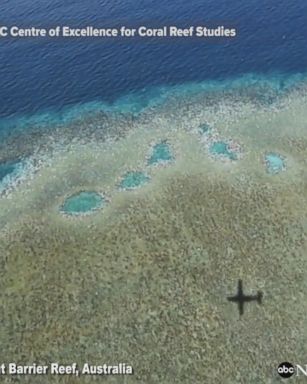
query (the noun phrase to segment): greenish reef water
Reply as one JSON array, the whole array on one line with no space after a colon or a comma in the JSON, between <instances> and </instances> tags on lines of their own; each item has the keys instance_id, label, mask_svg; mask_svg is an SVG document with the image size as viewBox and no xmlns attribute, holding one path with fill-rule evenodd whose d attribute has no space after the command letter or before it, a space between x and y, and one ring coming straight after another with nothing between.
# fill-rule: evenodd
<instances>
[{"instance_id":1,"label":"greenish reef water","mask_svg":"<svg viewBox=\"0 0 307 384\"><path fill-rule=\"evenodd\" d=\"M95 192L86 192L84 191L67 198L63 205L61 210L66 214L75 215L84 214L89 213L101 207L104 202L104 198L99 194Z\"/></svg>"},{"instance_id":2,"label":"greenish reef water","mask_svg":"<svg viewBox=\"0 0 307 384\"><path fill-rule=\"evenodd\" d=\"M283 157L279 154L275 153L267 153L265 157L267 172L271 174L276 174L280 172L284 169L285 169L285 161Z\"/></svg>"},{"instance_id":3,"label":"greenish reef water","mask_svg":"<svg viewBox=\"0 0 307 384\"><path fill-rule=\"evenodd\" d=\"M217 141L219 142L215 142L210 146L209 150L212 155L219 156L225 156L232 160L237 160L237 155L233 152L229 150L229 147L227 143L222 141Z\"/></svg>"},{"instance_id":4,"label":"greenish reef water","mask_svg":"<svg viewBox=\"0 0 307 384\"><path fill-rule=\"evenodd\" d=\"M125 174L120 184L120 189L128 190L137 188L149 182L150 178L145 173L138 171L130 171Z\"/></svg>"},{"instance_id":5,"label":"greenish reef water","mask_svg":"<svg viewBox=\"0 0 307 384\"><path fill-rule=\"evenodd\" d=\"M152 165L173 160L174 157L173 157L170 146L166 141L163 141L159 143L155 145L154 145L152 154L148 161L148 165Z\"/></svg>"}]
</instances>

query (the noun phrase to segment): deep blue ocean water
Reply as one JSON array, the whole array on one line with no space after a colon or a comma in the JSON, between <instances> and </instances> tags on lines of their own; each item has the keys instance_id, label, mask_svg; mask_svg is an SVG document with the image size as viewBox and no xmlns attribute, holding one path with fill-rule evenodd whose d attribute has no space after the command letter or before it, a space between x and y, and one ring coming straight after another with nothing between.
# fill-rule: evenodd
<instances>
[{"instance_id":1,"label":"deep blue ocean water","mask_svg":"<svg viewBox=\"0 0 307 384\"><path fill-rule=\"evenodd\" d=\"M258 76L294 75L306 72L307 64L307 0L288 1L284 0L232 0L179 0L175 1L153 0L114 0L110 2L103 0L94 0L87 2L80 0L56 0L48 3L42 0L2 0L0 5L1 25L33 26L45 28L58 25L107 27L124 25L135 27L142 25L160 26L165 25L189 26L194 25L222 24L237 27L238 35L235 39L209 41L205 39L167 40L156 39L146 40L61 39L57 40L35 39L24 40L0 39L0 120L0 129L4 129L10 119L46 113L41 119L58 118L63 110L74 106L73 115L87 105L89 109L102 102L110 106L118 100L129 103L135 98L138 104L146 104L151 97L158 97L160 90L173 85L217 80L223 81L249 74L247 78Z\"/></svg>"}]
</instances>

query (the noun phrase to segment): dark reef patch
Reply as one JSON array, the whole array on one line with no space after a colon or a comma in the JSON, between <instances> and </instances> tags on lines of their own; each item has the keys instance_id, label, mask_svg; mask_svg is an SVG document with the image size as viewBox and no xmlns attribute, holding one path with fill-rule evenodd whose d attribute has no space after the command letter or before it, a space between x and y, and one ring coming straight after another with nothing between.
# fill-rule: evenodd
<instances>
[{"instance_id":1,"label":"dark reef patch","mask_svg":"<svg viewBox=\"0 0 307 384\"><path fill-rule=\"evenodd\" d=\"M21 163L17 161L15 162L8 162L0 163L0 182L7 176L15 172L17 168L17 166Z\"/></svg>"},{"instance_id":2,"label":"dark reef patch","mask_svg":"<svg viewBox=\"0 0 307 384\"><path fill-rule=\"evenodd\" d=\"M203 123L205 124L200 125L199 130L200 133L202 134L206 134L210 133L212 129L208 123Z\"/></svg>"}]
</instances>

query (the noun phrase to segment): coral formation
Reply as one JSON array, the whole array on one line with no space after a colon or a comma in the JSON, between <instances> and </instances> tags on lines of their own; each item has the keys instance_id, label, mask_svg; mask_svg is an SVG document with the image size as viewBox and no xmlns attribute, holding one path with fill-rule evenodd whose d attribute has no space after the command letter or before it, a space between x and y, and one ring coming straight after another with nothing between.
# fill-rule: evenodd
<instances>
[{"instance_id":1,"label":"coral formation","mask_svg":"<svg viewBox=\"0 0 307 384\"><path fill-rule=\"evenodd\" d=\"M92 135L100 119L79 121L80 135L70 127L57 130L41 147L48 152L37 152L37 170L32 179L25 180L11 193L0 198L0 278L1 306L0 361L5 362L17 361L21 363L58 361L96 364L126 362L133 366L135 374L125 380L132 383L268 383L280 359L280 351L291 361L305 361L307 336L306 232L307 200L306 162L307 154L306 119L306 94L288 94L281 104L259 105L236 95L228 98L176 98L133 119L124 115L104 118L100 128ZM64 196L74 196L73 191L104 191L113 201L105 209L82 220L67 220L58 211ZM237 308L225 299L233 292L240 277L248 294L261 289L264 293L263 306L248 305L240 321ZM148 147L163 137L176 152L176 160L167 167L147 167ZM288 171L275 178L265 172L262 153L287 153ZM212 161L208 155L210 145L214 156L240 154L234 143L245 146L244 161ZM85 205L76 200L67 200L68 207L82 211L98 201L86 194ZM219 130L200 135L199 127L205 122ZM41 377L32 376L24 382L41 383ZM28 142L17 141L19 148L29 151ZM63 376L63 383L73 383L74 377ZM118 377L108 377L109 383L118 383ZM79 377L79 383L88 383L88 377ZM45 376L45 383L54 382L54 378ZM0 153L2 159L14 154L10 153ZM273 157L273 166L280 160ZM77 137L71 141L72 131Z\"/></svg>"}]
</instances>

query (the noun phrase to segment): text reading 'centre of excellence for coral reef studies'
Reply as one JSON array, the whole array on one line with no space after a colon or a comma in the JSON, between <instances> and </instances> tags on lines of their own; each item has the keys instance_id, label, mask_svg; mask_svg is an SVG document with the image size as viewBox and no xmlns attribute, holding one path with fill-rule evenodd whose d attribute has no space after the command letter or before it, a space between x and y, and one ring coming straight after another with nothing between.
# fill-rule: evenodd
<instances>
[{"instance_id":1,"label":"text reading 'centre of excellence for coral reef studies'","mask_svg":"<svg viewBox=\"0 0 307 384\"><path fill-rule=\"evenodd\" d=\"M92 38L96 37L105 38L115 38L119 37L130 38L136 37L145 38L189 38L193 37L200 38L229 38L236 37L237 33L236 28L232 28L222 25L218 25L211 27L198 25L198 26L181 27L175 26L165 26L154 28L145 26L141 26L134 28L123 26L116 28L97 28L93 26L87 26L79 28L73 28L69 26L58 26L51 28L37 28L33 26L26 28L22 28L18 26L10 26L0 25L0 38L86 38Z\"/></svg>"}]
</instances>

